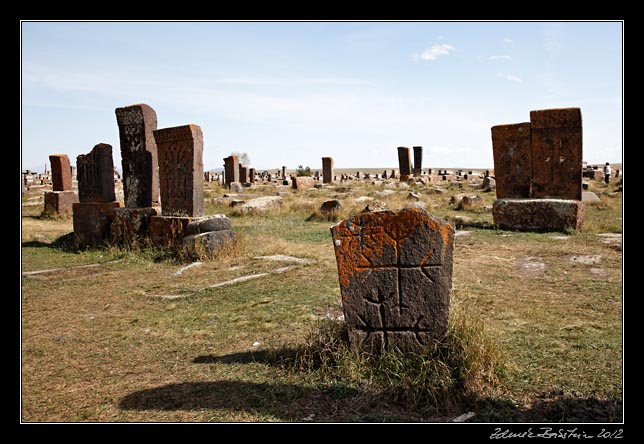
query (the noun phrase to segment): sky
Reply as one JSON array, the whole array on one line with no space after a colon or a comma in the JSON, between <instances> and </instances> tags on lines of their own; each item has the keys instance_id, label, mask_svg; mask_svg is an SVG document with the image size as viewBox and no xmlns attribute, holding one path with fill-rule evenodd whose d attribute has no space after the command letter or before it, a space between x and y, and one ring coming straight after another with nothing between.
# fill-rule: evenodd
<instances>
[{"instance_id":1,"label":"sky","mask_svg":"<svg viewBox=\"0 0 644 444\"><path fill-rule=\"evenodd\" d=\"M423 168L492 168L491 126L529 121L530 110L566 107L582 108L584 160L590 163L622 163L623 97L623 22L21 22L21 169L43 170L50 154L67 153L73 165L77 155L88 153L98 142L112 144L115 167L120 170L121 156L114 108L145 102L157 111L158 128L195 124L203 129L205 171L223 167L223 158L234 152L247 152L253 168L263 170L302 165L321 169L321 157L332 156L336 168L396 168L398 146L424 146Z\"/></svg>"}]
</instances>

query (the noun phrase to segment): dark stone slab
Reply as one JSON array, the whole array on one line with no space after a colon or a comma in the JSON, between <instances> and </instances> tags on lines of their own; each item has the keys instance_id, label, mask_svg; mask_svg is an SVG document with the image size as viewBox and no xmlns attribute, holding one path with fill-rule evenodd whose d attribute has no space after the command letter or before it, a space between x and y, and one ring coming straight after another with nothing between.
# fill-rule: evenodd
<instances>
[{"instance_id":1,"label":"dark stone slab","mask_svg":"<svg viewBox=\"0 0 644 444\"><path fill-rule=\"evenodd\" d=\"M72 191L53 191L51 192L45 192L44 197L44 205L43 216L48 217L65 217L73 215L73 204L79 202L78 195Z\"/></svg>"},{"instance_id":2,"label":"dark stone slab","mask_svg":"<svg viewBox=\"0 0 644 444\"><path fill-rule=\"evenodd\" d=\"M149 237L150 216L155 216L161 212L159 207L150 207L146 208L115 208L114 215L110 228L110 243L117 245L123 245L127 246L139 243Z\"/></svg>"},{"instance_id":3,"label":"dark stone slab","mask_svg":"<svg viewBox=\"0 0 644 444\"><path fill-rule=\"evenodd\" d=\"M195 218L186 226L186 235L193 235L213 231L232 230L233 228L230 219L224 215L218 215L209 217Z\"/></svg>"},{"instance_id":4,"label":"dark stone slab","mask_svg":"<svg viewBox=\"0 0 644 444\"><path fill-rule=\"evenodd\" d=\"M155 110L145 104L138 104L125 107L116 108L115 112L119 131L122 164L124 203L127 208L150 207L159 206L159 173L157 147L153 133L157 128L157 116Z\"/></svg>"},{"instance_id":5,"label":"dark stone slab","mask_svg":"<svg viewBox=\"0 0 644 444\"><path fill-rule=\"evenodd\" d=\"M344 311L352 349L378 352L385 348L397 348L403 351L420 352L435 339L441 339L447 332L452 277L454 225L432 216L420 208L410 208L397 211L378 211L360 214L339 223L331 228L335 251Z\"/></svg>"},{"instance_id":6,"label":"dark stone slab","mask_svg":"<svg viewBox=\"0 0 644 444\"><path fill-rule=\"evenodd\" d=\"M151 242L162 247L176 248L182 245L183 238L187 233L187 227L193 218L185 216L150 216L149 225L149 233Z\"/></svg>"},{"instance_id":7,"label":"dark stone slab","mask_svg":"<svg viewBox=\"0 0 644 444\"><path fill-rule=\"evenodd\" d=\"M240 182L239 171L239 165L238 156L232 155L224 158L224 164L225 184L229 186L234 182Z\"/></svg>"},{"instance_id":8,"label":"dark stone slab","mask_svg":"<svg viewBox=\"0 0 644 444\"><path fill-rule=\"evenodd\" d=\"M332 183L334 178L334 172L333 170L334 166L334 162L332 157L322 157L323 173L323 183Z\"/></svg>"},{"instance_id":9,"label":"dark stone slab","mask_svg":"<svg viewBox=\"0 0 644 444\"><path fill-rule=\"evenodd\" d=\"M72 207L73 209L73 223L75 244L79 247L92 246L101 246L109 243L111 224L114 218L116 209L121 208L121 202L117 201L102 203L74 203Z\"/></svg>"},{"instance_id":10,"label":"dark stone slab","mask_svg":"<svg viewBox=\"0 0 644 444\"><path fill-rule=\"evenodd\" d=\"M49 156L51 168L52 184L52 191L72 191L72 178L70 160L66 154L54 154Z\"/></svg>"},{"instance_id":11,"label":"dark stone slab","mask_svg":"<svg viewBox=\"0 0 644 444\"><path fill-rule=\"evenodd\" d=\"M397 147L398 152L399 168L400 181L406 182L411 174L412 174L411 170L410 149L406 147Z\"/></svg>"},{"instance_id":12,"label":"dark stone slab","mask_svg":"<svg viewBox=\"0 0 644 444\"><path fill-rule=\"evenodd\" d=\"M183 238L183 246L189 252L197 255L202 252L214 253L220 250L229 242L233 241L236 237L236 233L231 230L221 230L202 233L194 235L188 235Z\"/></svg>"},{"instance_id":13,"label":"dark stone slab","mask_svg":"<svg viewBox=\"0 0 644 444\"><path fill-rule=\"evenodd\" d=\"M191 125L155 130L154 135L158 150L160 186L162 214L170 216L202 216L204 203L203 141L203 135L200 126Z\"/></svg>"},{"instance_id":14,"label":"dark stone slab","mask_svg":"<svg viewBox=\"0 0 644 444\"><path fill-rule=\"evenodd\" d=\"M519 124L501 125L491 127L492 137L497 198L529 198L533 171L532 162L531 123L520 123Z\"/></svg>"},{"instance_id":15,"label":"dark stone slab","mask_svg":"<svg viewBox=\"0 0 644 444\"><path fill-rule=\"evenodd\" d=\"M77 168L78 192L80 203L105 203L115 201L114 180L114 169L111 145L101 143L95 146L89 154L77 156L77 160L76 164Z\"/></svg>"},{"instance_id":16,"label":"dark stone slab","mask_svg":"<svg viewBox=\"0 0 644 444\"><path fill-rule=\"evenodd\" d=\"M493 217L495 225L501 229L523 231L553 231L578 230L582 227L585 211L585 203L579 200L549 199L499 199L493 203Z\"/></svg>"},{"instance_id":17,"label":"dark stone slab","mask_svg":"<svg viewBox=\"0 0 644 444\"><path fill-rule=\"evenodd\" d=\"M421 176L422 172L422 168L423 150L421 146L414 146L413 149L414 160L413 169L413 173L414 177L418 177Z\"/></svg>"}]
</instances>

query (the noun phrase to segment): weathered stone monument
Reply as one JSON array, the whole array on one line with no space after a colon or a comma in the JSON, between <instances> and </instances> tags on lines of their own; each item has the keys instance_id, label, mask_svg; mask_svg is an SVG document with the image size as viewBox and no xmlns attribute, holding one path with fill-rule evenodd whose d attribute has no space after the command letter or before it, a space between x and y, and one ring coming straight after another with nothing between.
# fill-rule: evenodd
<instances>
[{"instance_id":1,"label":"weathered stone monument","mask_svg":"<svg viewBox=\"0 0 644 444\"><path fill-rule=\"evenodd\" d=\"M195 124L155 130L154 135L158 151L162 214L169 216L202 216L204 203L203 188L203 137L201 128Z\"/></svg>"},{"instance_id":2,"label":"weathered stone monument","mask_svg":"<svg viewBox=\"0 0 644 444\"><path fill-rule=\"evenodd\" d=\"M334 162L332 157L324 157L322 158L323 170L323 183L332 183L334 174L333 171L333 166Z\"/></svg>"},{"instance_id":3,"label":"weathered stone monument","mask_svg":"<svg viewBox=\"0 0 644 444\"><path fill-rule=\"evenodd\" d=\"M282 173L281 177L283 181L284 180L286 179L286 166L282 166L281 169L281 175Z\"/></svg>"},{"instance_id":4,"label":"weathered stone monument","mask_svg":"<svg viewBox=\"0 0 644 444\"><path fill-rule=\"evenodd\" d=\"M77 156L77 171L79 198L79 203L73 203L73 216L74 238L77 246L92 246L99 245L109 239L111 223L114 217L114 210L121 207L121 202L115 201L114 180L114 170L111 145L106 144L97 144L89 154Z\"/></svg>"},{"instance_id":5,"label":"weathered stone monument","mask_svg":"<svg viewBox=\"0 0 644 444\"><path fill-rule=\"evenodd\" d=\"M249 176L249 181L252 185L255 182L256 178L256 169L254 168L249 168L248 172Z\"/></svg>"},{"instance_id":6,"label":"weathered stone monument","mask_svg":"<svg viewBox=\"0 0 644 444\"><path fill-rule=\"evenodd\" d=\"M420 177L422 173L422 164L423 150L421 146L414 146L413 149L414 158L413 169L413 176L416 177Z\"/></svg>"},{"instance_id":7,"label":"weathered stone monument","mask_svg":"<svg viewBox=\"0 0 644 444\"><path fill-rule=\"evenodd\" d=\"M359 214L347 220L342 221L331 228L334 245L345 318L348 328L352 349L373 352L396 348L402 351L420 352L435 339L441 339L447 333L451 291L454 241L454 225L430 215L420 208L407 208L396 212L387 210Z\"/></svg>"},{"instance_id":8,"label":"weathered stone monument","mask_svg":"<svg viewBox=\"0 0 644 444\"><path fill-rule=\"evenodd\" d=\"M232 155L223 159L224 161L224 167L225 183L229 188L231 183L235 182L239 182L239 165L238 156Z\"/></svg>"},{"instance_id":9,"label":"weathered stone monument","mask_svg":"<svg viewBox=\"0 0 644 444\"><path fill-rule=\"evenodd\" d=\"M497 199L493 206L494 222L499 228L532 231L562 231L568 229L580 229L586 207L582 201L582 136L581 113L580 108L566 108L530 111L530 122L492 127L492 135ZM491 174L486 170L486 177Z\"/></svg>"},{"instance_id":10,"label":"weathered stone monument","mask_svg":"<svg viewBox=\"0 0 644 444\"><path fill-rule=\"evenodd\" d=\"M77 194L72 191L72 179L70 163L68 156L64 154L55 154L49 156L51 166L52 186L52 191L44 193L44 208L43 215L47 217L58 216L67 216L71 215L73 211L72 206L79 201Z\"/></svg>"},{"instance_id":11,"label":"weathered stone monument","mask_svg":"<svg viewBox=\"0 0 644 444\"><path fill-rule=\"evenodd\" d=\"M411 174L411 170L410 149L406 147L398 147L399 173L400 177L400 181L406 182Z\"/></svg>"},{"instance_id":12,"label":"weathered stone monument","mask_svg":"<svg viewBox=\"0 0 644 444\"><path fill-rule=\"evenodd\" d=\"M138 104L124 107L116 108L115 112L119 130L120 146L122 162L124 201L125 207L130 208L153 207L159 205L159 178L157 148L153 132L157 127L157 116L155 111L149 106L145 104Z\"/></svg>"},{"instance_id":13,"label":"weathered stone monument","mask_svg":"<svg viewBox=\"0 0 644 444\"><path fill-rule=\"evenodd\" d=\"M243 184L248 183L248 169L240 163L239 166L239 181Z\"/></svg>"}]
</instances>

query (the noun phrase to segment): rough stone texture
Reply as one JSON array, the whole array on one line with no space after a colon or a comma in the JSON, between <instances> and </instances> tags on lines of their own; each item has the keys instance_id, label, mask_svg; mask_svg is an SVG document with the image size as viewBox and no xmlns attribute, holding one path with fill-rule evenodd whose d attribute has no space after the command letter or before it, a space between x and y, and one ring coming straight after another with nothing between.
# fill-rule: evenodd
<instances>
[{"instance_id":1,"label":"rough stone texture","mask_svg":"<svg viewBox=\"0 0 644 444\"><path fill-rule=\"evenodd\" d=\"M498 199L507 198L526 198L530 197L531 182L533 173L532 160L531 129L531 123L518 123L520 124L500 125L491 127L496 184L496 194Z\"/></svg>"},{"instance_id":2,"label":"rough stone texture","mask_svg":"<svg viewBox=\"0 0 644 444\"><path fill-rule=\"evenodd\" d=\"M332 183L334 174L333 170L334 162L332 157L323 157L322 159L323 171L323 183Z\"/></svg>"},{"instance_id":3,"label":"rough stone texture","mask_svg":"<svg viewBox=\"0 0 644 444\"><path fill-rule=\"evenodd\" d=\"M406 182L411 174L411 170L410 149L407 147L398 147L397 150L398 150L399 170L400 181Z\"/></svg>"},{"instance_id":4,"label":"rough stone texture","mask_svg":"<svg viewBox=\"0 0 644 444\"><path fill-rule=\"evenodd\" d=\"M165 216L151 216L149 222L149 233L152 243L164 247L176 247L182 245L182 241L187 232L187 226L192 221L193 217Z\"/></svg>"},{"instance_id":5,"label":"rough stone texture","mask_svg":"<svg viewBox=\"0 0 644 444\"><path fill-rule=\"evenodd\" d=\"M340 201L336 199L332 200L330 200L323 202L319 210L323 213L330 213L339 211L342 209L342 205Z\"/></svg>"},{"instance_id":6,"label":"rough stone texture","mask_svg":"<svg viewBox=\"0 0 644 444\"><path fill-rule=\"evenodd\" d=\"M102 143L97 145L87 154L77 156L76 164L77 168L78 194L80 203L105 203L115 201L114 176L114 168L112 154L112 146Z\"/></svg>"},{"instance_id":7,"label":"rough stone texture","mask_svg":"<svg viewBox=\"0 0 644 444\"><path fill-rule=\"evenodd\" d=\"M231 155L223 159L224 163L225 184L229 186L234 182L240 182L239 173L239 165L238 156Z\"/></svg>"},{"instance_id":8,"label":"rough stone texture","mask_svg":"<svg viewBox=\"0 0 644 444\"><path fill-rule=\"evenodd\" d=\"M247 167L246 167L241 164L239 164L239 181L243 184L248 183L248 171Z\"/></svg>"},{"instance_id":9,"label":"rough stone texture","mask_svg":"<svg viewBox=\"0 0 644 444\"><path fill-rule=\"evenodd\" d=\"M552 198L581 200L582 164L582 127L581 112L579 108L565 108L530 111L531 124L533 173L531 198Z\"/></svg>"},{"instance_id":10,"label":"rough stone texture","mask_svg":"<svg viewBox=\"0 0 644 444\"><path fill-rule=\"evenodd\" d=\"M159 172L157 148L153 132L157 127L157 116L155 110L145 104L136 104L131 106L116 108L115 112L119 130L120 146L122 162L122 174L125 208L147 208L159 205Z\"/></svg>"},{"instance_id":11,"label":"rough stone texture","mask_svg":"<svg viewBox=\"0 0 644 444\"><path fill-rule=\"evenodd\" d=\"M49 156L51 168L52 188L53 191L72 191L72 178L70 162L68 156L65 154L54 154Z\"/></svg>"},{"instance_id":12,"label":"rough stone texture","mask_svg":"<svg viewBox=\"0 0 644 444\"><path fill-rule=\"evenodd\" d=\"M414 177L418 177L421 176L422 172L422 164L423 150L421 146L414 146L413 149L414 160L413 169L413 173Z\"/></svg>"},{"instance_id":13,"label":"rough stone texture","mask_svg":"<svg viewBox=\"0 0 644 444\"><path fill-rule=\"evenodd\" d=\"M594 192L590 191L582 191L582 199L580 199L584 202L601 202L601 200Z\"/></svg>"},{"instance_id":14,"label":"rough stone texture","mask_svg":"<svg viewBox=\"0 0 644 444\"><path fill-rule=\"evenodd\" d=\"M117 201L116 202L98 203L74 203L72 207L73 209L73 219L74 239L75 243L78 247L93 246L98 246L103 244L109 240L111 224L114 218L115 210L121 207L121 202Z\"/></svg>"},{"instance_id":15,"label":"rough stone texture","mask_svg":"<svg viewBox=\"0 0 644 444\"><path fill-rule=\"evenodd\" d=\"M44 207L43 216L47 217L58 216L64 217L72 215L73 211L72 205L79 202L78 195L72 191L54 191L50 192L45 192L44 197Z\"/></svg>"},{"instance_id":16,"label":"rough stone texture","mask_svg":"<svg viewBox=\"0 0 644 444\"><path fill-rule=\"evenodd\" d=\"M488 176L483 179L481 186L484 190L489 191L495 190L496 188L496 179Z\"/></svg>"},{"instance_id":17,"label":"rough stone texture","mask_svg":"<svg viewBox=\"0 0 644 444\"><path fill-rule=\"evenodd\" d=\"M281 196L265 196L263 197L255 198L248 201L244 203L239 206L240 211L245 212L262 212L281 207L283 203L283 200Z\"/></svg>"},{"instance_id":18,"label":"rough stone texture","mask_svg":"<svg viewBox=\"0 0 644 444\"><path fill-rule=\"evenodd\" d=\"M213 231L232 230L233 228L231 222L225 215L214 215L216 216L211 216L199 218L195 218L190 222L188 224L186 228L186 235L193 235Z\"/></svg>"},{"instance_id":19,"label":"rough stone texture","mask_svg":"<svg viewBox=\"0 0 644 444\"><path fill-rule=\"evenodd\" d=\"M250 183L254 183L256 178L256 169L254 168L249 168L248 171L248 175L249 175L248 179Z\"/></svg>"},{"instance_id":20,"label":"rough stone texture","mask_svg":"<svg viewBox=\"0 0 644 444\"><path fill-rule=\"evenodd\" d=\"M240 194L238 193L243 193L243 187L241 183L239 182L233 182L229 184L232 193L235 193Z\"/></svg>"},{"instance_id":21,"label":"rough stone texture","mask_svg":"<svg viewBox=\"0 0 644 444\"><path fill-rule=\"evenodd\" d=\"M467 195L462 198L460 204L459 209L468 211L473 210L479 208L483 206L483 200L480 196L476 195Z\"/></svg>"},{"instance_id":22,"label":"rough stone texture","mask_svg":"<svg viewBox=\"0 0 644 444\"><path fill-rule=\"evenodd\" d=\"M583 221L585 210L585 203L579 200L547 199L497 199L493 205L493 217L495 225L502 229L525 231L564 231L568 229L580 230Z\"/></svg>"},{"instance_id":23,"label":"rough stone texture","mask_svg":"<svg viewBox=\"0 0 644 444\"><path fill-rule=\"evenodd\" d=\"M348 327L352 349L379 352L386 348L397 348L403 351L422 352L433 340L443 338L447 331L452 277L454 226L430 215L422 209L408 208L397 212L381 211L359 214L332 227L331 231L334 244L345 319Z\"/></svg>"},{"instance_id":24,"label":"rough stone texture","mask_svg":"<svg viewBox=\"0 0 644 444\"><path fill-rule=\"evenodd\" d=\"M115 208L114 215L110 228L110 242L114 244L123 245L129 245L134 244L149 237L149 222L151 216L155 216L160 213L160 207L134 208L129 208Z\"/></svg>"},{"instance_id":25,"label":"rough stone texture","mask_svg":"<svg viewBox=\"0 0 644 444\"><path fill-rule=\"evenodd\" d=\"M213 231L201 233L200 234L188 235L184 237L182 242L184 247L189 252L197 255L201 252L207 251L211 254L221 249L226 243L235 239L236 235L234 231L230 230L220 230L218 231Z\"/></svg>"},{"instance_id":26,"label":"rough stone texture","mask_svg":"<svg viewBox=\"0 0 644 444\"><path fill-rule=\"evenodd\" d=\"M158 151L161 202L163 215L173 215L202 216L204 203L203 140L202 129L197 125L190 124L184 126L160 129L153 132Z\"/></svg>"},{"instance_id":27,"label":"rough stone texture","mask_svg":"<svg viewBox=\"0 0 644 444\"><path fill-rule=\"evenodd\" d=\"M293 189L299 190L311 188L314 186L314 178L306 176L292 176L292 181L291 185Z\"/></svg>"}]
</instances>

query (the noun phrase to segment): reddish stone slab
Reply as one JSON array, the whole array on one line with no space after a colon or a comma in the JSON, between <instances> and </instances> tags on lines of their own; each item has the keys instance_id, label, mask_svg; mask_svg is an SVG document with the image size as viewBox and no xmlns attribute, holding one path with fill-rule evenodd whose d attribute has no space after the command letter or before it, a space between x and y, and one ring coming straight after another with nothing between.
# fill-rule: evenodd
<instances>
[{"instance_id":1,"label":"reddish stone slab","mask_svg":"<svg viewBox=\"0 0 644 444\"><path fill-rule=\"evenodd\" d=\"M397 147L398 152L399 168L400 181L407 181L409 177L412 173L411 168L410 149L406 147Z\"/></svg>"},{"instance_id":2,"label":"reddish stone slab","mask_svg":"<svg viewBox=\"0 0 644 444\"><path fill-rule=\"evenodd\" d=\"M77 171L78 191L80 203L105 203L115 201L114 180L114 169L111 145L101 143L95 146L89 154L77 156Z\"/></svg>"},{"instance_id":3,"label":"reddish stone slab","mask_svg":"<svg viewBox=\"0 0 644 444\"><path fill-rule=\"evenodd\" d=\"M159 207L150 207L146 208L115 208L114 215L110 228L110 243L118 245L131 245L136 244L148 238L149 234L149 221L151 216L157 215L160 211Z\"/></svg>"},{"instance_id":4,"label":"reddish stone slab","mask_svg":"<svg viewBox=\"0 0 644 444\"><path fill-rule=\"evenodd\" d=\"M332 157L322 157L323 175L323 183L333 183L334 170L333 172L334 166L334 161Z\"/></svg>"},{"instance_id":5,"label":"reddish stone slab","mask_svg":"<svg viewBox=\"0 0 644 444\"><path fill-rule=\"evenodd\" d=\"M377 211L359 214L332 227L331 231L334 245L344 312L352 349L375 352L395 348L405 351L421 352L436 339L441 339L447 333L453 265L454 226L417 208L409 208L398 211Z\"/></svg>"},{"instance_id":6,"label":"reddish stone slab","mask_svg":"<svg viewBox=\"0 0 644 444\"><path fill-rule=\"evenodd\" d=\"M292 176L291 178L292 180L291 185L293 189L299 190L311 188L314 186L314 178L306 176Z\"/></svg>"},{"instance_id":7,"label":"reddish stone slab","mask_svg":"<svg viewBox=\"0 0 644 444\"><path fill-rule=\"evenodd\" d=\"M529 198L533 171L532 162L531 124L527 123L494 126L491 130L492 136L496 189L497 198Z\"/></svg>"},{"instance_id":8,"label":"reddish stone slab","mask_svg":"<svg viewBox=\"0 0 644 444\"><path fill-rule=\"evenodd\" d=\"M43 216L48 217L60 216L61 217L71 216L73 212L73 204L79 202L78 195L72 191L54 191L50 192L45 192L44 199L44 207Z\"/></svg>"},{"instance_id":9,"label":"reddish stone slab","mask_svg":"<svg viewBox=\"0 0 644 444\"><path fill-rule=\"evenodd\" d=\"M87 246L99 246L107 243L110 237L110 230L116 209L122 207L121 202L115 201L116 202L98 203L73 203L73 219L74 237L76 245L80 247Z\"/></svg>"},{"instance_id":10,"label":"reddish stone slab","mask_svg":"<svg viewBox=\"0 0 644 444\"><path fill-rule=\"evenodd\" d=\"M119 131L123 178L123 186L125 206L129 208L152 207L159 204L159 175L157 147L153 133L157 128L157 116L155 110L145 104L138 104L125 107L116 108L115 112Z\"/></svg>"},{"instance_id":11,"label":"reddish stone slab","mask_svg":"<svg viewBox=\"0 0 644 444\"><path fill-rule=\"evenodd\" d=\"M531 111L532 141L532 162L533 168L532 191L531 196L535 198L581 199L582 183L582 137L581 112L579 108Z\"/></svg>"},{"instance_id":12,"label":"reddish stone slab","mask_svg":"<svg viewBox=\"0 0 644 444\"><path fill-rule=\"evenodd\" d=\"M497 199L493 205L493 216L495 225L502 229L522 231L564 231L568 229L578 230L582 227L585 211L585 203L579 200L549 199Z\"/></svg>"},{"instance_id":13,"label":"reddish stone slab","mask_svg":"<svg viewBox=\"0 0 644 444\"><path fill-rule=\"evenodd\" d=\"M230 184L234 182L240 182L239 177L239 165L238 156L231 155L223 159L224 161L225 183L227 185L230 187Z\"/></svg>"},{"instance_id":14,"label":"reddish stone slab","mask_svg":"<svg viewBox=\"0 0 644 444\"><path fill-rule=\"evenodd\" d=\"M413 149L414 162L413 167L413 173L414 177L418 177L421 176L422 172L422 167L423 151L422 146L414 146Z\"/></svg>"},{"instance_id":15,"label":"reddish stone slab","mask_svg":"<svg viewBox=\"0 0 644 444\"><path fill-rule=\"evenodd\" d=\"M177 247L181 245L184 237L188 232L188 225L193 219L192 217L166 216L151 216L149 222L149 232L151 243L164 247Z\"/></svg>"},{"instance_id":16,"label":"reddish stone slab","mask_svg":"<svg viewBox=\"0 0 644 444\"><path fill-rule=\"evenodd\" d=\"M49 156L52 176L52 191L72 191L72 179L70 161L66 154L54 154Z\"/></svg>"},{"instance_id":17,"label":"reddish stone slab","mask_svg":"<svg viewBox=\"0 0 644 444\"><path fill-rule=\"evenodd\" d=\"M192 124L178 127L160 129L153 131L158 151L162 215L203 216L204 197L203 146L203 135L200 127Z\"/></svg>"}]
</instances>

